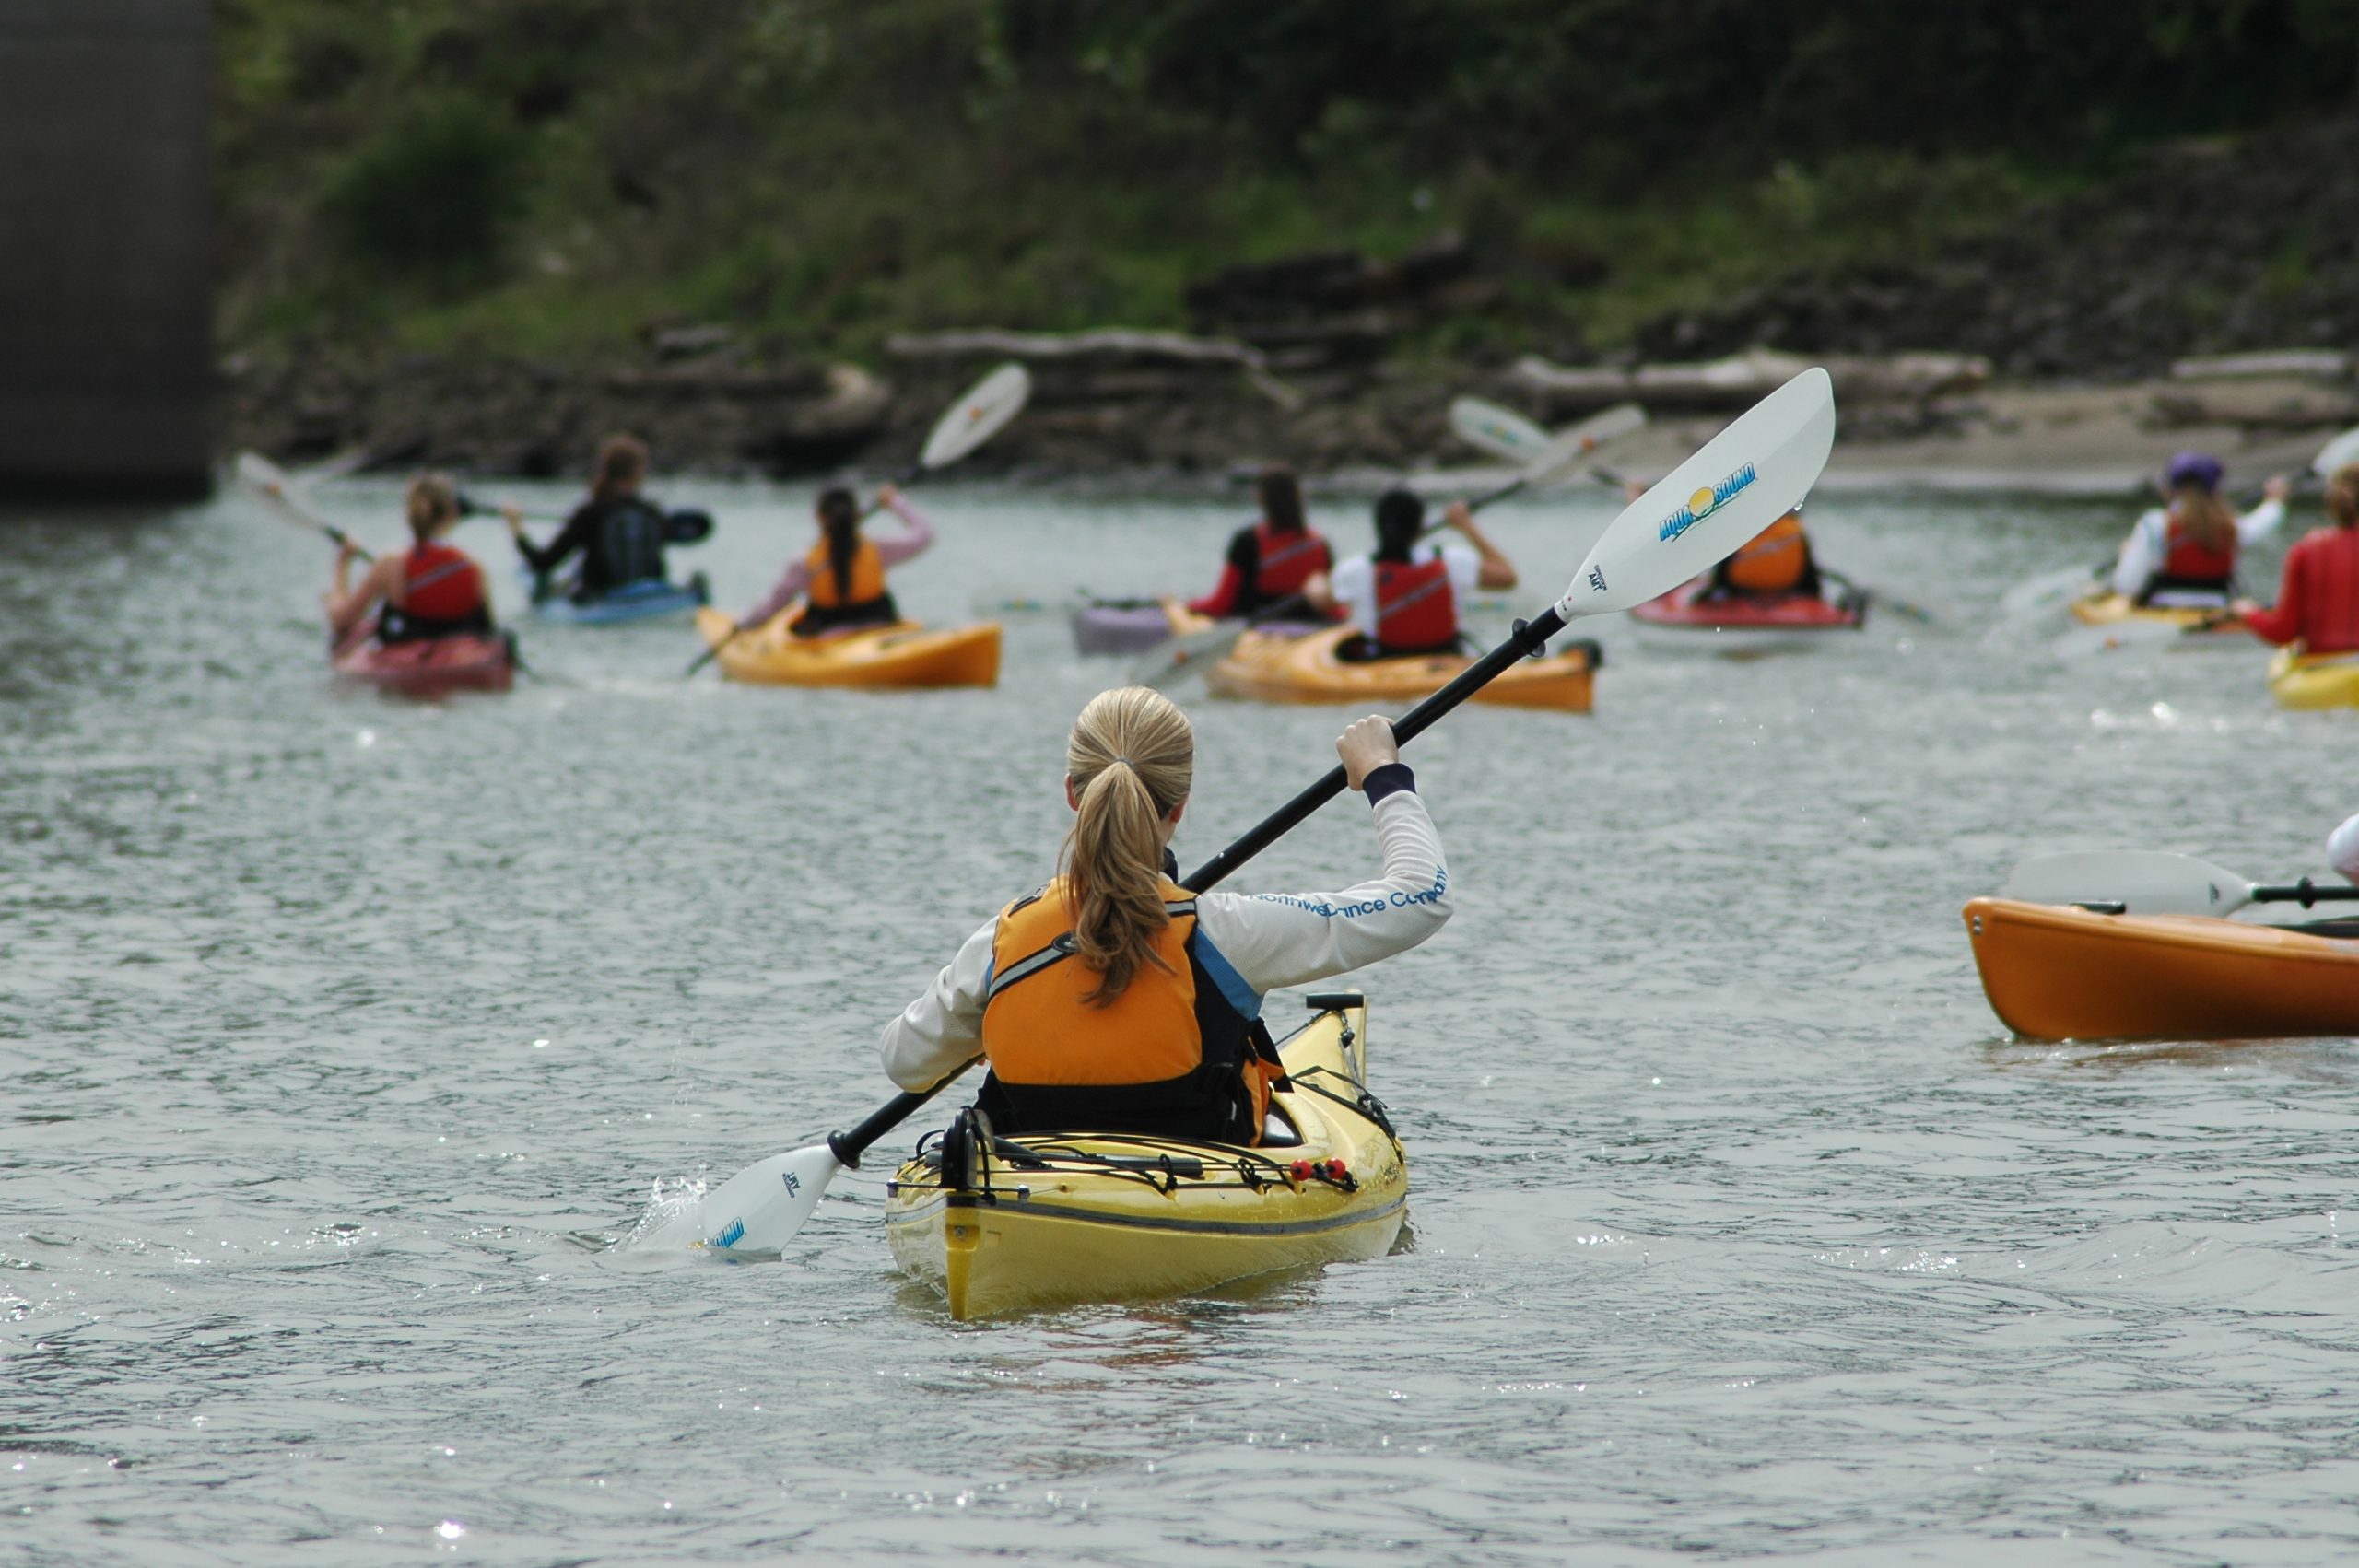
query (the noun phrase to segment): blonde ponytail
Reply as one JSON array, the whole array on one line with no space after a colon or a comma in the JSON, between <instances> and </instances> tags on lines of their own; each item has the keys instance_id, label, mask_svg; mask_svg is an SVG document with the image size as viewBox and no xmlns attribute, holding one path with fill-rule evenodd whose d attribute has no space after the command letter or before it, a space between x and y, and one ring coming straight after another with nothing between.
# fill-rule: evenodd
<instances>
[{"instance_id":1,"label":"blonde ponytail","mask_svg":"<svg viewBox=\"0 0 2359 1568\"><path fill-rule=\"evenodd\" d=\"M459 516L460 509L455 485L446 476L437 472L419 474L408 486L405 497L406 520L415 538L422 543L430 538L435 529Z\"/></svg>"},{"instance_id":2,"label":"blonde ponytail","mask_svg":"<svg viewBox=\"0 0 2359 1568\"><path fill-rule=\"evenodd\" d=\"M1163 964L1154 942L1168 923L1160 881L1162 839L1159 824L1188 793L1192 780L1193 738L1188 720L1174 704L1152 689L1133 686L1102 693L1084 708L1068 741L1068 774L1078 807L1062 852L1062 877L1079 958L1103 977L1086 1000L1103 1007L1125 991L1143 963Z\"/></svg>"}]
</instances>

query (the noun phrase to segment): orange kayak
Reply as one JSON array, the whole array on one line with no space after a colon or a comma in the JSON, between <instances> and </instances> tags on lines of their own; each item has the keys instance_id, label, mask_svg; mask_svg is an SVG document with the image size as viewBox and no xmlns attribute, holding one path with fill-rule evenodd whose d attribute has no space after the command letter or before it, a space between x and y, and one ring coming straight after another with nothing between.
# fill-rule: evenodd
<instances>
[{"instance_id":1,"label":"orange kayak","mask_svg":"<svg viewBox=\"0 0 2359 1568\"><path fill-rule=\"evenodd\" d=\"M748 683L811 686L880 688L922 688L996 685L1000 661L1002 627L995 622L938 630L906 622L805 638L795 636L787 628L794 612L792 606L761 626L749 628L720 648L716 660L727 678ZM727 615L707 606L697 612L697 627L709 647L722 644L733 626Z\"/></svg>"},{"instance_id":2,"label":"orange kayak","mask_svg":"<svg viewBox=\"0 0 2359 1568\"><path fill-rule=\"evenodd\" d=\"M1417 656L1351 662L1336 657L1337 647L1355 634L1349 626L1338 626L1293 638L1248 630L1239 636L1230 653L1206 673L1208 688L1216 695L1273 703L1396 705L1413 703L1438 690L1474 661L1461 655ZM1598 661L1594 643L1576 641L1543 658L1524 661L1507 670L1472 698L1478 703L1580 713L1591 710L1593 675Z\"/></svg>"},{"instance_id":3,"label":"orange kayak","mask_svg":"<svg viewBox=\"0 0 2359 1568\"><path fill-rule=\"evenodd\" d=\"M1999 898L1976 898L1962 911L1985 990L1996 1014L2016 1034L2034 1039L2205 1039L2359 1035L2359 937L2339 937L2201 916L2119 916Z\"/></svg>"}]
</instances>

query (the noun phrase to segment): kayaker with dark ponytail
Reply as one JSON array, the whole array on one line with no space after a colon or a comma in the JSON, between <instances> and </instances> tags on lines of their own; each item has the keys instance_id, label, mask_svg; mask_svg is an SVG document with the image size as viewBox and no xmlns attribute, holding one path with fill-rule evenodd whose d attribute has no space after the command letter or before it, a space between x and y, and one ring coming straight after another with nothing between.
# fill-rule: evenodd
<instances>
[{"instance_id":1,"label":"kayaker with dark ponytail","mask_svg":"<svg viewBox=\"0 0 2359 1568\"><path fill-rule=\"evenodd\" d=\"M1334 556L1327 541L1309 526L1299 480L1292 467L1274 462L1262 468L1255 485L1262 513L1260 521L1237 531L1229 541L1221 579L1212 593L1188 603L1190 611L1215 618L1252 616L1299 600L1309 580L1332 569Z\"/></svg>"},{"instance_id":2,"label":"kayaker with dark ponytail","mask_svg":"<svg viewBox=\"0 0 2359 1568\"><path fill-rule=\"evenodd\" d=\"M805 555L792 561L769 596L737 623L749 627L767 622L802 597L806 604L791 627L797 636L812 637L833 631L897 622L900 615L886 585L886 569L915 557L932 545L936 536L929 519L888 483L877 489L877 506L895 514L906 531L898 539L871 540L863 535L858 497L848 488L832 487L820 493L814 510L820 535Z\"/></svg>"},{"instance_id":3,"label":"kayaker with dark ponytail","mask_svg":"<svg viewBox=\"0 0 2359 1568\"><path fill-rule=\"evenodd\" d=\"M642 494L650 457L644 442L626 433L608 436L598 451L590 497L569 515L560 532L546 546L535 546L523 532L520 515L508 511L509 527L519 552L540 583L546 584L567 561L578 554L581 564L567 595L578 603L588 603L630 583L667 581L663 548L672 527L663 510Z\"/></svg>"},{"instance_id":4,"label":"kayaker with dark ponytail","mask_svg":"<svg viewBox=\"0 0 2359 1568\"><path fill-rule=\"evenodd\" d=\"M2143 513L2120 548L2111 578L2111 588L2138 604L2163 607L2212 607L2227 605L2234 592L2236 566L2240 548L2264 539L2283 521L2287 481L2274 476L2264 485L2264 501L2251 512L2239 516L2220 495L2223 465L2210 454L2189 451L2176 454L2165 468L2165 505Z\"/></svg>"},{"instance_id":5,"label":"kayaker with dark ponytail","mask_svg":"<svg viewBox=\"0 0 2359 1568\"><path fill-rule=\"evenodd\" d=\"M1337 656L1351 661L1457 651L1459 641L1461 600L1476 589L1499 590L1515 588L1519 578L1514 565L1476 527L1471 507L1454 501L1445 512L1444 525L1462 535L1472 546L1419 544L1426 516L1424 500L1403 487L1379 497L1373 516L1379 545L1373 555L1351 557L1308 584L1304 597L1322 611L1347 611L1360 634L1338 646Z\"/></svg>"},{"instance_id":6,"label":"kayaker with dark ponytail","mask_svg":"<svg viewBox=\"0 0 2359 1568\"><path fill-rule=\"evenodd\" d=\"M1383 718L1356 721L1335 743L1350 785L1370 800L1383 863L1376 877L1343 891L1256 895L1214 891L1194 896L1176 882L1168 845L1189 802L1194 756L1192 730L1180 708L1151 688L1131 687L1103 693L1086 707L1069 736L1064 796L1075 814L1057 877L975 931L927 990L883 1031L885 1071L905 1089L927 1088L980 1054L992 1068L977 1101L999 1131L1136 1131L1250 1144L1263 1141L1270 1086L1280 1075L1261 1012L1263 994L1362 966L1421 943L1449 919L1449 883L1437 832Z\"/></svg>"},{"instance_id":7,"label":"kayaker with dark ponytail","mask_svg":"<svg viewBox=\"0 0 2359 1568\"><path fill-rule=\"evenodd\" d=\"M361 632L371 611L382 604L374 633L380 642L417 641L454 635L488 635L493 629L481 567L444 539L462 516L456 489L450 479L437 473L414 478L405 494L405 509L414 541L410 550L380 557L356 587L347 587L350 567L361 548L348 538L341 544L324 603L333 639L340 643Z\"/></svg>"},{"instance_id":8,"label":"kayaker with dark ponytail","mask_svg":"<svg viewBox=\"0 0 2359 1568\"><path fill-rule=\"evenodd\" d=\"M2332 527L2316 530L2294 544L2284 559L2278 599L2274 608L2265 608L2249 600L2237 600L2233 610L2255 634L2272 644L2302 643L2302 652L2314 655L2359 651L2359 462L2338 469L2330 480L2324 503Z\"/></svg>"}]
</instances>

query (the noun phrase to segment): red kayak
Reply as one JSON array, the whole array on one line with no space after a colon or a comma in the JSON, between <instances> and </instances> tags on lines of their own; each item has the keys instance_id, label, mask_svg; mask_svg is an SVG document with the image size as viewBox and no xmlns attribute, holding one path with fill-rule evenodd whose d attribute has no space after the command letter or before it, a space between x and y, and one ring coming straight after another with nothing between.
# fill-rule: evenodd
<instances>
[{"instance_id":1,"label":"red kayak","mask_svg":"<svg viewBox=\"0 0 2359 1568\"><path fill-rule=\"evenodd\" d=\"M337 676L406 696L435 696L462 690L500 692L509 690L513 681L514 653L508 635L461 635L386 644L376 641L372 622L332 649L331 664Z\"/></svg>"},{"instance_id":2,"label":"red kayak","mask_svg":"<svg viewBox=\"0 0 2359 1568\"><path fill-rule=\"evenodd\" d=\"M1803 593L1709 595L1708 579L1698 579L1629 611L1641 642L1649 646L1687 648L1714 653L1752 654L1793 650L1821 644L1838 634L1860 630L1867 615L1864 596L1830 588L1835 597Z\"/></svg>"}]
</instances>

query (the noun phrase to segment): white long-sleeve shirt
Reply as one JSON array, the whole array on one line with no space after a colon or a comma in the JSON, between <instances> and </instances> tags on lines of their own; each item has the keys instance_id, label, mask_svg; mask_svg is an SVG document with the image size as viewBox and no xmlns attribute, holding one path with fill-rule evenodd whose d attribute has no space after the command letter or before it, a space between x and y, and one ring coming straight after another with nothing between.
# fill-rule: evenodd
<instances>
[{"instance_id":1,"label":"white long-sleeve shirt","mask_svg":"<svg viewBox=\"0 0 2359 1568\"><path fill-rule=\"evenodd\" d=\"M2359 814L2355 814L2338 826L2330 837L2327 846L2329 863L2348 880L2359 883Z\"/></svg>"},{"instance_id":2,"label":"white long-sleeve shirt","mask_svg":"<svg viewBox=\"0 0 2359 1568\"><path fill-rule=\"evenodd\" d=\"M1309 983L1367 965L1417 945L1438 931L1449 917L1448 873L1437 831L1426 806L1412 788L1384 795L1372 809L1384 864L1381 875L1340 892L1247 895L1211 890L1196 896L1198 954L1243 1012L1258 1015L1261 997L1270 989ZM993 971L996 917L973 932L931 986L882 1031L881 1054L886 1075L906 1090L927 1088L981 1053L980 1027Z\"/></svg>"},{"instance_id":3,"label":"white long-sleeve shirt","mask_svg":"<svg viewBox=\"0 0 2359 1568\"><path fill-rule=\"evenodd\" d=\"M2168 515L2165 508L2151 509L2139 519L2120 550L2111 579L2112 591L2134 599L2144 591L2151 579L2159 572L2168 554ZM2251 545L2271 535L2286 516L2283 502L2271 497L2236 520L2240 547ZM2185 605L2208 606L2226 603L2225 595L2189 590L2163 590L2154 594L2152 603L2162 606Z\"/></svg>"}]
</instances>

